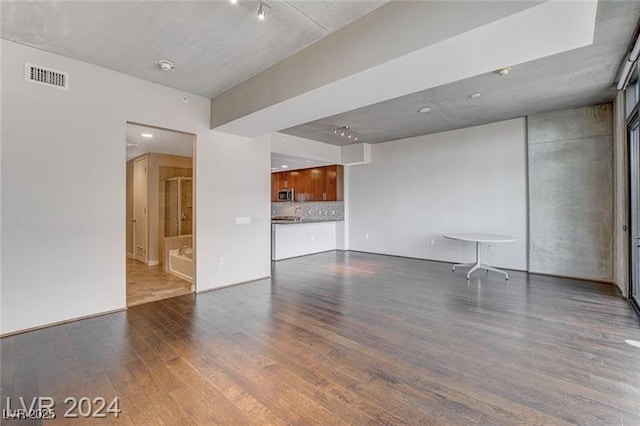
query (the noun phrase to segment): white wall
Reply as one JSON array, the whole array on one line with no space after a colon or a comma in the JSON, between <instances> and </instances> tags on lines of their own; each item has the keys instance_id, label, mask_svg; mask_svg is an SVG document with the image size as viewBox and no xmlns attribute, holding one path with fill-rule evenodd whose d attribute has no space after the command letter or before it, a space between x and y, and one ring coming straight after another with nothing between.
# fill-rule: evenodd
<instances>
[{"instance_id":1,"label":"white wall","mask_svg":"<svg viewBox=\"0 0 640 426\"><path fill-rule=\"evenodd\" d=\"M518 242L506 244L495 244L493 250L485 252L484 260L497 266L521 270L527 270L526 124L523 118L470 128L372 145L372 164L349 167L347 177L348 204L347 208L349 249L453 262L474 260L474 245L443 239L445 233L478 232L513 235ZM429 245L432 238L436 245Z\"/></svg>"},{"instance_id":2,"label":"white wall","mask_svg":"<svg viewBox=\"0 0 640 426\"><path fill-rule=\"evenodd\" d=\"M271 143L271 150L272 152L319 160L332 164L340 164L342 155L341 147L300 137L279 133L270 133Z\"/></svg>"},{"instance_id":3,"label":"white wall","mask_svg":"<svg viewBox=\"0 0 640 426\"><path fill-rule=\"evenodd\" d=\"M213 131L212 144L197 144L196 167L196 200L197 208L196 251L198 292L209 289L270 276L271 195L270 138L265 136L254 140ZM251 224L235 224L235 217L251 217ZM219 265L220 257L224 258L224 265Z\"/></svg>"},{"instance_id":4,"label":"white wall","mask_svg":"<svg viewBox=\"0 0 640 426\"><path fill-rule=\"evenodd\" d=\"M1 292L0 334L122 308L125 304L125 122L130 121L197 134L196 186L197 284L199 291L269 275L269 226L261 226L269 220L269 144L209 131L210 103L207 99L157 85L106 69L1 40L2 69L1 218ZM24 61L70 73L70 90L66 91L24 81ZM251 225L235 226L228 218L248 214L254 217ZM230 260L224 268L212 267L223 254ZM238 267L237 252L248 249L251 253L243 258L242 268Z\"/></svg>"},{"instance_id":5,"label":"white wall","mask_svg":"<svg viewBox=\"0 0 640 426\"><path fill-rule=\"evenodd\" d=\"M357 165L369 163L371 162L371 145L366 143L356 143L358 144L345 145L341 147L341 156L342 164L347 165Z\"/></svg>"}]
</instances>

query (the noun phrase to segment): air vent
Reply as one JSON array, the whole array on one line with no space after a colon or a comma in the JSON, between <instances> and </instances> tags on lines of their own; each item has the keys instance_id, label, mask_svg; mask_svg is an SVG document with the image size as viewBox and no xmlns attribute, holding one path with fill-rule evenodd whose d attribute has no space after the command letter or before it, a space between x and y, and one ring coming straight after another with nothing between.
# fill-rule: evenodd
<instances>
[{"instance_id":1,"label":"air vent","mask_svg":"<svg viewBox=\"0 0 640 426\"><path fill-rule=\"evenodd\" d=\"M27 63L25 65L25 79L28 81L55 87L67 90L69 82L68 73L62 72Z\"/></svg>"}]
</instances>

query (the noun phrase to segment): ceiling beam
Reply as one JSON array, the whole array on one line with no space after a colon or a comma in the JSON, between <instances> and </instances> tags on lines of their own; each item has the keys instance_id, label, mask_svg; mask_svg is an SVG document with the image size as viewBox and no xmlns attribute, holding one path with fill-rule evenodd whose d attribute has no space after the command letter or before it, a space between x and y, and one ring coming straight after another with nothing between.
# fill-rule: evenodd
<instances>
[{"instance_id":1,"label":"ceiling beam","mask_svg":"<svg viewBox=\"0 0 640 426\"><path fill-rule=\"evenodd\" d=\"M221 131L252 137L283 129L361 107L485 73L507 65L514 65L588 45L593 42L597 1L569 2L552 0L545 2L494 2L489 8L485 2L391 2L213 99L211 127Z\"/></svg>"}]
</instances>

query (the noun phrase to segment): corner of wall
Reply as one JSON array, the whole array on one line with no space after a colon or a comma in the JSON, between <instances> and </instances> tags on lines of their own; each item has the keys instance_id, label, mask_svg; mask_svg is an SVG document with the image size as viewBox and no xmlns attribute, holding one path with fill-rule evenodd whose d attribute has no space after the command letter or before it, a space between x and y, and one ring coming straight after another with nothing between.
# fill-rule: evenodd
<instances>
[{"instance_id":1,"label":"corner of wall","mask_svg":"<svg viewBox=\"0 0 640 426\"><path fill-rule=\"evenodd\" d=\"M356 144L346 145L341 147L341 162L343 165L347 165L351 166L371 163L372 159L371 154L371 145L367 143L360 143Z\"/></svg>"},{"instance_id":2,"label":"corner of wall","mask_svg":"<svg viewBox=\"0 0 640 426\"><path fill-rule=\"evenodd\" d=\"M629 289L628 269L629 265L627 221L628 203L627 174L627 142L625 92L618 92L617 96L613 103L614 111L613 131L614 143L614 238L614 281L624 297L628 297Z\"/></svg>"}]
</instances>

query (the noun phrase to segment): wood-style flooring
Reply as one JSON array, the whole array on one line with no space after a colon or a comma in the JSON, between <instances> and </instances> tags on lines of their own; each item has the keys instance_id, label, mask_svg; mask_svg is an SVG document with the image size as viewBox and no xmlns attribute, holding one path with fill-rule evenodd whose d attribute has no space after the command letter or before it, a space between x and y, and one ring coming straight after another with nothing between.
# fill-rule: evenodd
<instances>
[{"instance_id":1,"label":"wood-style flooring","mask_svg":"<svg viewBox=\"0 0 640 426\"><path fill-rule=\"evenodd\" d=\"M640 425L640 349L624 343L626 339L640 340L640 320L612 285L511 272L508 283L501 275L478 273L467 283L464 270L451 274L450 264L352 252L330 252L274 263L273 278L197 295L187 295L138 306L116 313L0 339L2 402L7 397L52 396L59 403L61 416L65 396L119 398L122 413L117 422L108 417L102 424L286 424L506 424L556 425L572 424Z\"/></svg>"},{"instance_id":2,"label":"wood-style flooring","mask_svg":"<svg viewBox=\"0 0 640 426\"><path fill-rule=\"evenodd\" d=\"M126 290L127 302L127 306L132 306L191 293L191 283L175 276L164 272L162 265L148 266L140 262L127 258L127 286Z\"/></svg>"}]
</instances>

